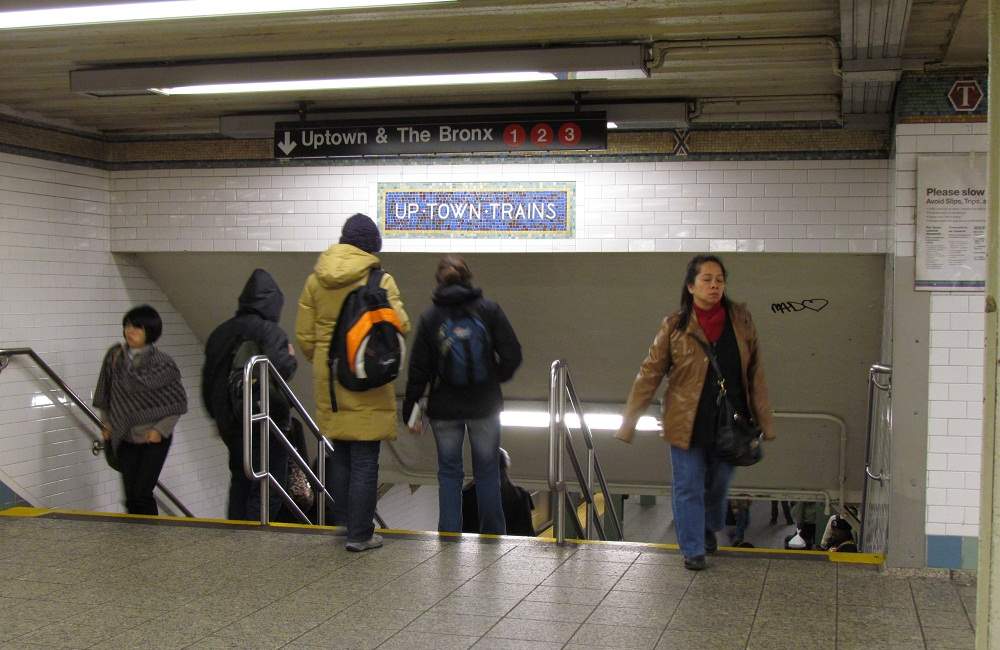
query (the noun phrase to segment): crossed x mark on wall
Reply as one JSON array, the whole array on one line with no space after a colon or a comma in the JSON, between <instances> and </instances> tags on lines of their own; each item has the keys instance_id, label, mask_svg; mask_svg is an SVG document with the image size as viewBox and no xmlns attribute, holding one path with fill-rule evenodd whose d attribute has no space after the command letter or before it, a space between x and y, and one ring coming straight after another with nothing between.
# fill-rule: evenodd
<instances>
[{"instance_id":1,"label":"crossed x mark on wall","mask_svg":"<svg viewBox=\"0 0 1000 650\"><path fill-rule=\"evenodd\" d=\"M690 153L687 140L690 136L690 131L687 129L673 129L672 132L675 138L675 145L671 155L685 156Z\"/></svg>"}]
</instances>

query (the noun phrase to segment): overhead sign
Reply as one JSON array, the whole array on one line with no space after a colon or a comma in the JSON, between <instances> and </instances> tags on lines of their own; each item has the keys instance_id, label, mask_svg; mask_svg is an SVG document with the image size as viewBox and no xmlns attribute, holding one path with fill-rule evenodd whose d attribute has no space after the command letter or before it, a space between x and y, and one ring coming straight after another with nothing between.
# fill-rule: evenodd
<instances>
[{"instance_id":1,"label":"overhead sign","mask_svg":"<svg viewBox=\"0 0 1000 650\"><path fill-rule=\"evenodd\" d=\"M984 96L982 89L976 80L966 80L956 80L948 92L948 98L953 108L957 112L974 112L978 107Z\"/></svg>"},{"instance_id":2,"label":"overhead sign","mask_svg":"<svg viewBox=\"0 0 1000 650\"><path fill-rule=\"evenodd\" d=\"M604 112L551 115L474 116L454 118L436 117L371 121L282 122L275 125L274 154L276 158L309 158L386 155L450 153L582 150L598 150L607 148L607 120Z\"/></svg>"},{"instance_id":3,"label":"overhead sign","mask_svg":"<svg viewBox=\"0 0 1000 650\"><path fill-rule=\"evenodd\" d=\"M513 182L503 183L378 183L379 204L377 217L385 237L430 237L434 238L471 237L570 237L574 236L575 182Z\"/></svg>"},{"instance_id":4,"label":"overhead sign","mask_svg":"<svg viewBox=\"0 0 1000 650\"><path fill-rule=\"evenodd\" d=\"M919 290L981 291L985 288L986 232L986 161L984 156L972 157L919 157L917 164L917 199L915 288Z\"/></svg>"}]
</instances>

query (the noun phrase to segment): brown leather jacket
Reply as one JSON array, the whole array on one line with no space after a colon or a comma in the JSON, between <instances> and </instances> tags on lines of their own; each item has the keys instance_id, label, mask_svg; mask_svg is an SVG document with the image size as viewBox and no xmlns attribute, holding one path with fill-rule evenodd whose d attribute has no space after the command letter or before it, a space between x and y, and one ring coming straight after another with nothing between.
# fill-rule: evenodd
<instances>
[{"instance_id":1,"label":"brown leather jacket","mask_svg":"<svg viewBox=\"0 0 1000 650\"><path fill-rule=\"evenodd\" d=\"M630 391L624 412L622 425L615 437L627 442L631 442L638 419L650 404L663 378L667 378L667 388L663 403L663 429L660 435L673 446L685 449L689 448L697 408L710 363L703 349L689 334L708 342L696 318L692 314L684 332L676 329L681 313L676 312L663 320ZM767 387L761 362L756 330L746 305L730 303L728 315L732 323L740 354L743 384L746 394L746 401L753 413L754 418L769 440L774 438L772 410L769 403Z\"/></svg>"}]
</instances>

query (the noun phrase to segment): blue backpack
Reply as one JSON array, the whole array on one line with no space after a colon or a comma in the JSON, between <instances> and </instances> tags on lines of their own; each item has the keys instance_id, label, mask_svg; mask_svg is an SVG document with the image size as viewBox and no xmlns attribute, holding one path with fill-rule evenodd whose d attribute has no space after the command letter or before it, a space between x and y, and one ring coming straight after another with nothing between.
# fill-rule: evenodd
<instances>
[{"instance_id":1,"label":"blue backpack","mask_svg":"<svg viewBox=\"0 0 1000 650\"><path fill-rule=\"evenodd\" d=\"M438 327L439 376L445 383L457 387L473 386L488 382L493 373L494 357L492 341L487 327L475 310L450 313Z\"/></svg>"}]
</instances>

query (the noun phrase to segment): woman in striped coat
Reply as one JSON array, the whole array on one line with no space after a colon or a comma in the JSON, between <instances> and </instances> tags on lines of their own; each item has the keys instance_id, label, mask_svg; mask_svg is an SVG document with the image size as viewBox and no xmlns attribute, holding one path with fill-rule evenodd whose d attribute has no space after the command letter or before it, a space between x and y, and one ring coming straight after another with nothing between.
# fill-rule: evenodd
<instances>
[{"instance_id":1,"label":"woman in striped coat","mask_svg":"<svg viewBox=\"0 0 1000 650\"><path fill-rule=\"evenodd\" d=\"M105 355L93 399L93 405L101 410L102 437L115 451L123 481L127 513L157 515L158 511L153 493L170 447L173 430L181 415L187 411L187 401L179 370L174 360L153 345L162 333L162 319L153 307L144 305L129 310L122 321L124 341L111 347Z\"/></svg>"}]
</instances>

